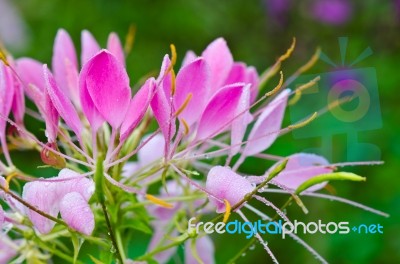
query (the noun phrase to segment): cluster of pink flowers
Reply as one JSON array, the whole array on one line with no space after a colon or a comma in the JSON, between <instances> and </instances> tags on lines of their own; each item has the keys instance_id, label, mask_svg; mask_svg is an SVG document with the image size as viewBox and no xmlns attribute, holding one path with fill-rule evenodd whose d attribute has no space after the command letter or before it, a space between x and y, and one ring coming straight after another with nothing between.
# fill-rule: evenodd
<instances>
[{"instance_id":1,"label":"cluster of pink flowers","mask_svg":"<svg viewBox=\"0 0 400 264\"><path fill-rule=\"evenodd\" d=\"M125 65L125 54L117 34L110 34L106 49L102 49L89 32L82 31L82 53L79 65L74 44L66 31L60 29L55 40L51 70L47 65L30 58L14 59L2 51L0 69L0 137L4 158L0 163L0 196L6 205L4 211L0 205L0 225L14 227L0 235L0 263L5 263L16 256L20 259L31 256L46 258L58 252L41 246L47 241L45 236L71 231L71 237L78 235L94 243L99 238L110 237L111 252L122 262L130 261L123 251L125 241L121 237L122 223L137 218L128 208L144 207L152 220L148 220L154 232L146 253L137 260L167 262L176 251L176 245L185 244L185 263L214 263L214 247L210 237L181 231L177 222L193 217L218 213L226 221L232 211L246 220L245 209L267 219L271 218L248 203L253 198L274 209L278 215L288 221L288 216L261 194L270 191L289 194L306 210L297 195L319 195L314 192L324 187L329 179L335 179L335 168L347 164L330 164L325 158L312 154L298 153L285 158L262 153L272 145L279 135L296 128L296 124L282 129L282 122L289 97L297 92L283 87L283 80L270 92L259 96L260 88L270 76L276 73L284 56L260 78L255 68L234 60L224 38L215 39L199 56L190 51L186 55L179 70L175 75L176 54L175 47L171 46L171 56L165 55L158 76L149 78L135 86L140 88L133 94ZM13 164L10 146L14 149L38 149L44 163L60 170L57 178L35 178ZM276 164L260 176L244 176L239 171L240 164L250 157L275 160ZM24 125L25 112L44 122L47 142L40 142ZM294 234L296 240L323 262L323 258ZM256 236L276 263L276 258L261 235ZM33 102L37 110L25 109L25 95ZM25 183L21 194L12 184L18 180ZM364 180L357 175L341 175L343 179ZM44 243L29 243L33 236ZM161 186L159 191L151 190L152 185ZM173 243L167 237L178 236ZM34 229L35 236L27 231ZM193 239L196 247L190 247ZM68 260L69 256L57 256Z\"/></svg>"}]
</instances>

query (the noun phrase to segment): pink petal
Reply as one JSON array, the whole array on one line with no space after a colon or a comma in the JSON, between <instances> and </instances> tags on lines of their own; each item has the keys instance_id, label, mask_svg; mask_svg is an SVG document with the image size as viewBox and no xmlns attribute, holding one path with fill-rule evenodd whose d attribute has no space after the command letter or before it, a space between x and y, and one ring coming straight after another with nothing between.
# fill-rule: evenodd
<instances>
[{"instance_id":1,"label":"pink petal","mask_svg":"<svg viewBox=\"0 0 400 264\"><path fill-rule=\"evenodd\" d=\"M165 55L163 61L161 68L160 73L157 79L157 86L155 94L150 103L154 116L161 130L166 142L170 142L170 138L175 134L176 129L175 122L175 118L171 118L173 109L171 103L171 73L166 72L168 69L171 62L170 61L168 55Z\"/></svg>"},{"instance_id":2,"label":"pink petal","mask_svg":"<svg viewBox=\"0 0 400 264\"><path fill-rule=\"evenodd\" d=\"M44 111L42 112L42 116L44 113L44 117L46 126L46 137L48 138L48 142L53 144L56 140L58 132L58 128L59 116L57 109L54 106L49 95L46 93L44 96Z\"/></svg>"},{"instance_id":3,"label":"pink petal","mask_svg":"<svg viewBox=\"0 0 400 264\"><path fill-rule=\"evenodd\" d=\"M71 38L68 33L64 29L60 29L57 33L53 50L52 67L54 73L54 77L57 83L61 90L67 97L75 102L79 102L78 79L78 66L77 57L74 45Z\"/></svg>"},{"instance_id":4,"label":"pink petal","mask_svg":"<svg viewBox=\"0 0 400 264\"><path fill-rule=\"evenodd\" d=\"M79 193L75 192L71 192L64 196L64 197L61 201L60 206L60 210L61 216L66 223L73 229L83 234L87 235L91 235L93 231L95 226L94 215L90 207L87 202Z\"/></svg>"},{"instance_id":5,"label":"pink petal","mask_svg":"<svg viewBox=\"0 0 400 264\"><path fill-rule=\"evenodd\" d=\"M62 169L59 173L58 177L54 178L55 180L66 179L65 181L58 181L54 183L56 186L56 192L58 197L62 197L71 192L78 192L87 202L95 192L95 186L94 181L85 177L80 177L80 174L76 172L69 169Z\"/></svg>"},{"instance_id":6,"label":"pink petal","mask_svg":"<svg viewBox=\"0 0 400 264\"><path fill-rule=\"evenodd\" d=\"M322 174L331 173L333 169L326 167L315 167L321 165L329 165L329 162L324 158L320 156L314 154L302 153L298 153L288 157L289 159L285 169L273 180L290 189L294 190L307 180L315 176ZM324 187L327 183L322 183L313 186L307 189L307 191L315 191L320 189ZM280 163L278 163L269 170L271 170Z\"/></svg>"},{"instance_id":7,"label":"pink petal","mask_svg":"<svg viewBox=\"0 0 400 264\"><path fill-rule=\"evenodd\" d=\"M86 88L86 81L83 77L88 73L86 73L88 68L84 66L81 72L80 77L79 83L80 91L80 100L83 112L85 115L91 126L92 131L96 132L102 125L105 121L104 117L100 114Z\"/></svg>"},{"instance_id":8,"label":"pink petal","mask_svg":"<svg viewBox=\"0 0 400 264\"><path fill-rule=\"evenodd\" d=\"M8 245L10 244L14 244L8 237L8 236L3 235L1 236L0 237L0 264L6 264L11 262L9 261L17 255L17 251L12 247Z\"/></svg>"},{"instance_id":9,"label":"pink petal","mask_svg":"<svg viewBox=\"0 0 400 264\"><path fill-rule=\"evenodd\" d=\"M182 68L187 65L189 64L198 58L198 56L192 51L187 51L187 52L184 57L182 63L181 68Z\"/></svg>"},{"instance_id":10,"label":"pink petal","mask_svg":"<svg viewBox=\"0 0 400 264\"><path fill-rule=\"evenodd\" d=\"M108 39L107 45L107 49L125 66L125 58L124 51L119 38L117 34L115 33L110 33Z\"/></svg>"},{"instance_id":11,"label":"pink petal","mask_svg":"<svg viewBox=\"0 0 400 264\"><path fill-rule=\"evenodd\" d=\"M121 125L125 118L126 112L129 106L131 95L131 90L129 86L129 78L124 67L112 54L105 50L103 50L87 62L82 70L81 77L81 90L86 88L94 104L99 112L110 125L115 129L117 129Z\"/></svg>"},{"instance_id":12,"label":"pink petal","mask_svg":"<svg viewBox=\"0 0 400 264\"><path fill-rule=\"evenodd\" d=\"M176 80L176 89L174 105L175 103L175 109L179 109L183 104L190 93L192 94L192 98L189 102L187 106L179 116L180 118L184 118L189 126L196 122L200 116L207 102L209 95L209 69L204 59L200 58L181 68L178 74Z\"/></svg>"},{"instance_id":13,"label":"pink petal","mask_svg":"<svg viewBox=\"0 0 400 264\"><path fill-rule=\"evenodd\" d=\"M259 89L259 82L260 84L259 77L257 71L254 67L248 67L246 71L246 82L252 84L251 89L251 94L250 99L251 103L255 102L256 99L258 95Z\"/></svg>"},{"instance_id":14,"label":"pink petal","mask_svg":"<svg viewBox=\"0 0 400 264\"><path fill-rule=\"evenodd\" d=\"M165 55L162 62L161 69L156 81L163 91L164 95L167 100L168 104L170 104L171 95L172 83L171 84L172 73L167 71L170 67L171 62L168 55Z\"/></svg>"},{"instance_id":15,"label":"pink petal","mask_svg":"<svg viewBox=\"0 0 400 264\"><path fill-rule=\"evenodd\" d=\"M165 238L165 229L168 222L164 221L154 221L153 225L154 227L154 231L148 247L147 250L149 252L156 248L160 241L164 239L165 243L161 243L166 246L169 241L168 242L168 238ZM170 260L172 256L173 256L177 249L175 246L171 248L163 251L155 255L153 259L157 261L157 263L168 263L168 260ZM174 236L178 235L178 233L176 229L174 229L170 235L170 236Z\"/></svg>"},{"instance_id":16,"label":"pink petal","mask_svg":"<svg viewBox=\"0 0 400 264\"><path fill-rule=\"evenodd\" d=\"M248 180L232 171L229 167L215 166L209 171L206 182L206 189L212 194L216 197L222 200L226 199L233 206L242 200L246 194L250 193L254 188ZM225 204L213 198L210 198L211 203L215 205L217 213L221 213L225 211Z\"/></svg>"},{"instance_id":17,"label":"pink petal","mask_svg":"<svg viewBox=\"0 0 400 264\"><path fill-rule=\"evenodd\" d=\"M26 184L23 189L22 198L30 204L34 206L40 210L54 217L57 217L59 209L58 206L58 198L55 189L55 185L52 183L45 183L37 181L35 182L30 182ZM50 232L56 223L52 221L27 208L26 209L27 215L33 224L36 229L42 234L46 234Z\"/></svg>"},{"instance_id":18,"label":"pink petal","mask_svg":"<svg viewBox=\"0 0 400 264\"><path fill-rule=\"evenodd\" d=\"M7 68L1 61L0 64L0 112L1 116L0 121L0 136L4 136L6 125L6 121L7 120L3 119L8 117L11 110L14 94L14 83L12 74L9 68Z\"/></svg>"},{"instance_id":19,"label":"pink petal","mask_svg":"<svg viewBox=\"0 0 400 264\"><path fill-rule=\"evenodd\" d=\"M82 47L81 60L81 64L83 65L87 63L90 59L100 51L100 47L97 42L93 36L89 31L85 30L83 30L81 34L81 43Z\"/></svg>"},{"instance_id":20,"label":"pink petal","mask_svg":"<svg viewBox=\"0 0 400 264\"><path fill-rule=\"evenodd\" d=\"M204 51L202 55L209 65L210 66L211 80L210 84L212 93L214 93L221 87L222 87L233 65L233 58L224 38L218 38L208 45L208 46Z\"/></svg>"},{"instance_id":21,"label":"pink petal","mask_svg":"<svg viewBox=\"0 0 400 264\"><path fill-rule=\"evenodd\" d=\"M208 236L202 236L196 240L196 250L203 263L211 264L215 263L214 256L214 245L210 237ZM184 263L189 264L197 264L198 262L193 256L191 248L191 244L192 242L193 241L189 240L185 243L185 259Z\"/></svg>"},{"instance_id":22,"label":"pink petal","mask_svg":"<svg viewBox=\"0 0 400 264\"><path fill-rule=\"evenodd\" d=\"M3 219L5 219L5 215L2 207L0 204L0 228L2 226L5 220Z\"/></svg>"},{"instance_id":23,"label":"pink petal","mask_svg":"<svg viewBox=\"0 0 400 264\"><path fill-rule=\"evenodd\" d=\"M159 147L165 145L165 140L161 134L157 134L142 147L138 152L138 163L139 161L141 167L144 167L163 157L163 151L164 150ZM146 137L142 139L145 140L149 137Z\"/></svg>"},{"instance_id":24,"label":"pink petal","mask_svg":"<svg viewBox=\"0 0 400 264\"><path fill-rule=\"evenodd\" d=\"M257 120L248 138L248 142L245 147L243 153L246 156L250 156L261 152L267 149L275 141L279 134L281 127L286 106L287 100L290 90L286 89L280 93L277 97L266 106L262 113Z\"/></svg>"},{"instance_id":25,"label":"pink petal","mask_svg":"<svg viewBox=\"0 0 400 264\"><path fill-rule=\"evenodd\" d=\"M231 151L231 155L235 155L240 151L241 147L240 143L241 143L245 134L247 126L251 121L251 118L249 121L249 116L252 117L249 111L250 101L250 88L251 84L247 84L244 88L240 99L235 112L235 116L239 116L233 120L232 124L231 139L231 144L232 148Z\"/></svg>"},{"instance_id":26,"label":"pink petal","mask_svg":"<svg viewBox=\"0 0 400 264\"><path fill-rule=\"evenodd\" d=\"M46 82L46 86L47 92L54 106L57 110L60 115L64 120L69 127L74 131L78 138L81 138L82 124L78 115L74 107L68 97L60 89L57 85L52 75L45 64L44 64L43 69Z\"/></svg>"},{"instance_id":27,"label":"pink petal","mask_svg":"<svg viewBox=\"0 0 400 264\"><path fill-rule=\"evenodd\" d=\"M29 85L32 84L35 86L42 92L45 90L45 82L42 74L43 70L42 66L43 64L35 60L28 58L21 58L17 60L16 61L16 68L19 75L24 85L24 89L28 96L29 97L33 100L34 96L30 93Z\"/></svg>"},{"instance_id":28,"label":"pink petal","mask_svg":"<svg viewBox=\"0 0 400 264\"><path fill-rule=\"evenodd\" d=\"M122 123L120 140L122 141L129 137L132 132L143 118L149 106L151 100L154 94L156 87L156 83L154 78L149 78L145 83L134 96L130 103L124 122Z\"/></svg>"},{"instance_id":29,"label":"pink petal","mask_svg":"<svg viewBox=\"0 0 400 264\"><path fill-rule=\"evenodd\" d=\"M23 88L21 83L16 80L16 78L12 78L14 79L14 94L12 106L12 112L15 120L17 124L23 124L23 121L25 113L25 98Z\"/></svg>"},{"instance_id":30,"label":"pink petal","mask_svg":"<svg viewBox=\"0 0 400 264\"><path fill-rule=\"evenodd\" d=\"M238 104L244 88L244 83L238 83L223 87L212 97L205 109L200 119L196 138L200 140L216 136L217 134L221 133L227 129L231 124L235 115Z\"/></svg>"},{"instance_id":31,"label":"pink petal","mask_svg":"<svg viewBox=\"0 0 400 264\"><path fill-rule=\"evenodd\" d=\"M246 65L243 63L241 63L235 62L230 70L230 71L224 83L226 85L235 83L240 82L247 82L246 69Z\"/></svg>"},{"instance_id":32,"label":"pink petal","mask_svg":"<svg viewBox=\"0 0 400 264\"><path fill-rule=\"evenodd\" d=\"M131 176L132 175L141 168L138 162L126 162L123 167L121 175L126 178Z\"/></svg>"}]
</instances>

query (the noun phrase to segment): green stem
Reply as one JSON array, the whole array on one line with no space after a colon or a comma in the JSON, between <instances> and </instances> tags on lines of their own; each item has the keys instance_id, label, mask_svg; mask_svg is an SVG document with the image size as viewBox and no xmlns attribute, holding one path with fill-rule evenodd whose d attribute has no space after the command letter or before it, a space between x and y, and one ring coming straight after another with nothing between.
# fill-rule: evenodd
<instances>
[{"instance_id":1,"label":"green stem","mask_svg":"<svg viewBox=\"0 0 400 264\"><path fill-rule=\"evenodd\" d=\"M103 164L104 158L104 154L100 153L98 153L98 157L96 165L96 170L94 176L97 196L105 217L106 223L111 240L112 244L116 251L115 252L116 256L122 264L125 262L122 258L115 236L111 223L107 210L105 202L104 191L104 169Z\"/></svg>"}]
</instances>

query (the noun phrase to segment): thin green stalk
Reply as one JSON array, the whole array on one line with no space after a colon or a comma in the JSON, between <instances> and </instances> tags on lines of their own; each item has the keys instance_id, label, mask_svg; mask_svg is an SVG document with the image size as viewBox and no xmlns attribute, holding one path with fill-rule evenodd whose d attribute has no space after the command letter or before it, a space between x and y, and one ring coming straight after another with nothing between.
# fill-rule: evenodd
<instances>
[{"instance_id":1,"label":"thin green stalk","mask_svg":"<svg viewBox=\"0 0 400 264\"><path fill-rule=\"evenodd\" d=\"M108 230L113 246L116 249L115 254L116 256L122 264L124 263L124 261L120 253L120 250L117 243L115 236L107 210L105 203L104 190L104 181L103 183L104 175L104 169L103 164L104 156L102 153L98 153L98 159L96 165L96 170L94 176L96 188L96 193L100 204L103 211L106 222L106 223Z\"/></svg>"}]
</instances>

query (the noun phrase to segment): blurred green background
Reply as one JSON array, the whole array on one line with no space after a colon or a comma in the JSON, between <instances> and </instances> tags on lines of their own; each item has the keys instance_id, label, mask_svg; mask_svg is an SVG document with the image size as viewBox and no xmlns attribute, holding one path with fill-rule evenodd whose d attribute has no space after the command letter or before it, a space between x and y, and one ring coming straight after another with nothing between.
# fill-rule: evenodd
<instances>
[{"instance_id":1,"label":"blurred green background","mask_svg":"<svg viewBox=\"0 0 400 264\"><path fill-rule=\"evenodd\" d=\"M335 62L340 64L341 58L337 37L349 37L345 62L352 62L368 45L374 53L351 68L358 69L373 67L377 73L380 113L367 121L374 125L380 117L383 123L376 129L358 132L359 141L376 145L380 150L380 159L386 162L383 166L373 166L345 168L368 177L366 183L332 183L338 195L387 212L392 216L387 219L349 206L326 200L303 198L311 213L304 215L295 205L288 209L291 219L302 221L348 221L352 224L368 224L379 223L384 226L384 234L314 235L299 235L331 263L400 263L400 135L399 81L400 41L400 21L399 4L394 1L367 0L363 1L344 1L346 5L339 15L347 11L347 17L342 21L326 21L316 15L315 4L318 0L299 1L259 0L248 1L232 0L214 1L210 0L196 1L175 0L167 1L155 0L140 1L74 0L66 1L14 0L15 9L19 12L26 26L24 34L26 45L7 45L16 57L25 56L33 57L46 63L51 62L53 40L58 28L66 28L79 48L80 31L84 29L90 30L104 48L108 33L114 30L123 40L131 23L137 27L136 38L133 50L127 59L127 67L133 84L146 74L159 69L163 55L169 52L169 43L175 43L180 60L189 48L199 54L209 42L221 36L227 40L235 59L254 66L261 72L271 65L290 45L293 36L297 38L297 46L293 55L283 66L284 75L288 76L309 59L318 47ZM281 263L315 263L313 257L302 247L290 239L283 240L276 236L268 239L269 245ZM279 139L267 152L272 154L289 155L311 147L317 147L320 141L318 137L300 139L289 133ZM246 243L245 239L224 235L214 237L217 263L224 263ZM332 161L347 161L347 132L333 136ZM269 263L270 259L258 244L255 249L246 253L237 263ZM251 159L242 166L242 170L249 173L260 174L270 165L255 159ZM338 69L320 60L309 72L316 74L331 73ZM144 251L148 238L144 238L142 245L131 249L129 256L137 256ZM272 201L283 201L281 195L270 194ZM362 161L368 157L367 153L355 153ZM293 122L287 110L286 125ZM14 23L1 26L13 31ZM307 110L309 106L300 102L300 106Z\"/></svg>"}]
</instances>

